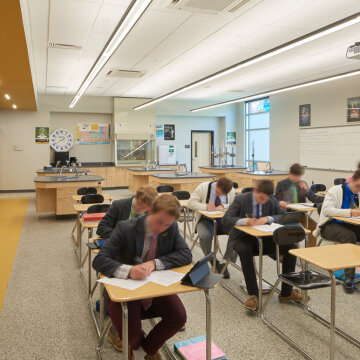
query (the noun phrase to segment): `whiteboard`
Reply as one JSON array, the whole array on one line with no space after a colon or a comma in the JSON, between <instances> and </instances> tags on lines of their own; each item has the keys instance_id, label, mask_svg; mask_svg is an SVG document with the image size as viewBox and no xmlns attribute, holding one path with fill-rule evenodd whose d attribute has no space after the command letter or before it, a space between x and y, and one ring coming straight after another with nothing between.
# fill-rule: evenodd
<instances>
[{"instance_id":1,"label":"whiteboard","mask_svg":"<svg viewBox=\"0 0 360 360\"><path fill-rule=\"evenodd\" d=\"M310 168L331 169L351 171L356 169L357 163L360 159L360 125L355 126L337 126L325 128L300 129L300 163Z\"/></svg>"}]
</instances>

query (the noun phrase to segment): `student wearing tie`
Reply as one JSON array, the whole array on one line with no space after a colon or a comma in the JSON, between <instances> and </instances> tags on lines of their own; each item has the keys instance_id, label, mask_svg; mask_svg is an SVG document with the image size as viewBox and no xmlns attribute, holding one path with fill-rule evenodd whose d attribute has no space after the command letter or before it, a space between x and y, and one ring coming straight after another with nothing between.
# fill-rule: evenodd
<instances>
[{"instance_id":1,"label":"student wearing tie","mask_svg":"<svg viewBox=\"0 0 360 360\"><path fill-rule=\"evenodd\" d=\"M253 262L253 257L259 254L258 241L256 238L234 228L235 225L246 225L251 226L268 224L274 222L280 223L283 215L285 212L279 205L276 199L272 197L274 190L273 183L267 179L258 183L258 186L251 192L239 194L226 212L222 223L233 228L229 233L229 241L234 243L234 250L238 252L246 284L248 294L250 295L249 299L245 302L244 307L255 311L258 307L258 287L255 269ZM282 268L283 272L286 273L295 271L296 257L288 253L289 250L296 247L294 244L287 246L280 246L280 254L283 255ZM280 302L287 302L292 301L301 302L302 298L301 294L293 289L289 284L282 283L281 293L279 297ZM266 237L263 242L263 255L274 255L276 250L274 241L270 237Z\"/></svg>"},{"instance_id":2,"label":"student wearing tie","mask_svg":"<svg viewBox=\"0 0 360 360\"><path fill-rule=\"evenodd\" d=\"M233 183L228 177L222 177L216 181L210 182L205 182L199 185L191 196L188 203L189 208L195 211L195 228L199 236L201 248L205 256L211 252L214 229L214 224L212 219L200 215L198 211L220 211L229 207L229 206L233 201L235 197L235 191L233 187ZM217 231L220 233L228 233L222 225L221 219L218 219L217 224ZM223 262L225 263L227 258L231 255L232 250L225 253ZM218 272L221 272L223 265L216 261ZM228 271L224 272L224 278L229 278L230 276Z\"/></svg>"},{"instance_id":3,"label":"student wearing tie","mask_svg":"<svg viewBox=\"0 0 360 360\"><path fill-rule=\"evenodd\" d=\"M151 271L169 269L190 264L192 260L191 252L178 230L177 220L180 216L180 205L177 199L171 195L165 194L156 198L146 216L119 222L109 240L104 244L99 253L94 259L93 266L95 270L109 277L115 277L124 279L129 278L136 280L143 279L150 275ZM145 360L162 360L158 351L167 340L182 329L186 321L186 311L178 295L169 295L141 301L133 301L128 303L129 321L129 360L134 360L134 350L140 349L146 353ZM162 320L145 336L141 326L141 313L148 310L157 314ZM121 304L109 301L108 308L111 319L121 338L122 330L122 315Z\"/></svg>"},{"instance_id":4,"label":"student wearing tie","mask_svg":"<svg viewBox=\"0 0 360 360\"><path fill-rule=\"evenodd\" d=\"M342 185L338 185L331 187L327 192L322 207L318 225L314 233L316 237L320 235L327 240L342 243L352 243L354 244L360 240L360 226L347 223L337 220L331 218L335 216L344 217L356 217L360 216L359 205L360 179L360 170L357 170L354 174L350 182ZM348 293L354 293L354 286L355 268L345 270L345 280L343 284L344 290Z\"/></svg>"},{"instance_id":5,"label":"student wearing tie","mask_svg":"<svg viewBox=\"0 0 360 360\"><path fill-rule=\"evenodd\" d=\"M308 187L305 181L301 180L305 172L304 167L297 163L295 163L290 167L289 176L288 178L280 181L277 184L275 195L276 199L279 201L279 205L285 210L287 210L286 206L288 202L289 203L304 203L308 198L311 202L316 203L317 201L317 197L315 193L310 189ZM308 218L308 225L309 229L313 232L316 228L317 224L312 218ZM310 234L308 240L308 246L311 247L316 246L316 237ZM305 226L306 224L306 217L303 213L302 220L302 225Z\"/></svg>"}]
</instances>

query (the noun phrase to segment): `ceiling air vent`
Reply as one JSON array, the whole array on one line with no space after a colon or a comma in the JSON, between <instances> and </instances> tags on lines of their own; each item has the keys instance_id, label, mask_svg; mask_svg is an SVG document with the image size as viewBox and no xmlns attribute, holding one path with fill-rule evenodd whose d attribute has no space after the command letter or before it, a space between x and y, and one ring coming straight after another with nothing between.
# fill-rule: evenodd
<instances>
[{"instance_id":1,"label":"ceiling air vent","mask_svg":"<svg viewBox=\"0 0 360 360\"><path fill-rule=\"evenodd\" d=\"M48 45L49 48L65 49L72 50L82 50L83 47L79 45L68 44L64 44L58 43L49 42Z\"/></svg>"},{"instance_id":2,"label":"ceiling air vent","mask_svg":"<svg viewBox=\"0 0 360 360\"><path fill-rule=\"evenodd\" d=\"M109 77L122 78L137 78L141 77L146 73L138 71L133 71L116 69L112 69L105 75Z\"/></svg>"},{"instance_id":3,"label":"ceiling air vent","mask_svg":"<svg viewBox=\"0 0 360 360\"><path fill-rule=\"evenodd\" d=\"M237 11L252 0L188 0L163 0L163 7L170 9L173 9L187 11L195 13L202 13L215 15L220 14L231 14Z\"/></svg>"}]
</instances>

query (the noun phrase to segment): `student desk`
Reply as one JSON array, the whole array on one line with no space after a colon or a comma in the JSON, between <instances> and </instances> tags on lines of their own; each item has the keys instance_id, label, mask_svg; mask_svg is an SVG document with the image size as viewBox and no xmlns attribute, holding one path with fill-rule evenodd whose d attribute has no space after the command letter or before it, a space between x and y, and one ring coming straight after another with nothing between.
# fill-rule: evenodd
<instances>
[{"instance_id":1,"label":"student desk","mask_svg":"<svg viewBox=\"0 0 360 360\"><path fill-rule=\"evenodd\" d=\"M297 211L300 211L304 213L306 217L306 228L308 228L309 224L309 219L311 216L312 212L317 210L317 208L315 207L306 206L302 206L301 207L302 203L297 203L295 204L288 204L285 206L289 209Z\"/></svg>"},{"instance_id":2,"label":"student desk","mask_svg":"<svg viewBox=\"0 0 360 360\"><path fill-rule=\"evenodd\" d=\"M356 219L357 218L353 218L349 217L351 218L342 217L334 216L336 217L331 217L334 219L345 222L350 224L359 225L360 225L360 218Z\"/></svg>"},{"instance_id":3,"label":"student desk","mask_svg":"<svg viewBox=\"0 0 360 360\"><path fill-rule=\"evenodd\" d=\"M104 298L103 293L105 288L110 298L114 302L120 302L122 306L122 342L123 346L122 357L124 360L128 360L128 311L127 302L149 298L185 293L199 291L204 291L206 300L206 360L211 360L211 299L209 289L203 289L182 285L178 282L169 286L164 286L153 283L148 283L137 289L133 290L129 290L106 284L100 283L100 324L101 334L97 346L97 352L99 359L102 359L101 354L101 346L111 324L111 318L108 319L104 326ZM171 270L186 274L191 269L192 265L188 265Z\"/></svg>"},{"instance_id":4,"label":"student desk","mask_svg":"<svg viewBox=\"0 0 360 360\"><path fill-rule=\"evenodd\" d=\"M183 210L184 214L184 218L183 220L184 224L183 231L184 235L183 235L185 242L186 240L186 226L189 225L187 220L188 216L188 200L179 200L180 205Z\"/></svg>"},{"instance_id":5,"label":"student desk","mask_svg":"<svg viewBox=\"0 0 360 360\"><path fill-rule=\"evenodd\" d=\"M324 324L330 327L330 341L329 346L330 356L330 360L335 359L335 331L352 343L358 347L360 347L360 342L341 330L335 327L335 312L336 290L336 280L333 272L341 269L354 268L360 265L360 247L353 244L339 244L334 245L306 248L291 249L289 252L293 255L298 257L306 262L310 263L322 269L327 270L331 279L331 308L330 323L323 319L319 316L311 312L319 320Z\"/></svg>"},{"instance_id":6,"label":"student desk","mask_svg":"<svg viewBox=\"0 0 360 360\"><path fill-rule=\"evenodd\" d=\"M273 232L267 232L260 230L257 229L251 226L233 226L238 230L244 232L249 235L257 238L259 246L259 275L258 273L259 281L259 292L258 296L259 302L259 306L257 312L260 314L262 311L262 305L263 307L262 298L262 293L263 271L263 237L268 237L273 235ZM305 229L305 233L307 236L310 232L309 230ZM244 299L237 295L236 298L237 296L240 300L240 301L244 302ZM226 265L230 262L229 258Z\"/></svg>"},{"instance_id":7,"label":"student desk","mask_svg":"<svg viewBox=\"0 0 360 360\"><path fill-rule=\"evenodd\" d=\"M104 199L104 201L109 200L110 204L113 201L114 197L113 195L109 194L100 194L103 195ZM73 194L72 199L78 203L81 203L81 198L85 195L74 195Z\"/></svg>"},{"instance_id":8,"label":"student desk","mask_svg":"<svg viewBox=\"0 0 360 360\"><path fill-rule=\"evenodd\" d=\"M217 229L217 219L221 219L224 215L224 211L220 214L216 213L212 214L208 212L204 211L199 211L199 214L213 220L214 228L213 238L214 240L214 247L213 266L213 271L215 274L216 270L216 257L217 253L219 250L218 236Z\"/></svg>"}]
</instances>

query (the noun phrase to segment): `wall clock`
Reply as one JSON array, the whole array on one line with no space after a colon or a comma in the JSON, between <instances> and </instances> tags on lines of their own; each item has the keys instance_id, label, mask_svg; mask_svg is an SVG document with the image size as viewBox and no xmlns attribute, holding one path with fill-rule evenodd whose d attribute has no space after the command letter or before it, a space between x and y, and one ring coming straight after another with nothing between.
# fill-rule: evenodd
<instances>
[{"instance_id":1,"label":"wall clock","mask_svg":"<svg viewBox=\"0 0 360 360\"><path fill-rule=\"evenodd\" d=\"M59 128L58 127L50 136L50 144L53 149L58 152L65 152L69 150L73 145L74 144L74 140L73 136L67 129Z\"/></svg>"}]
</instances>

